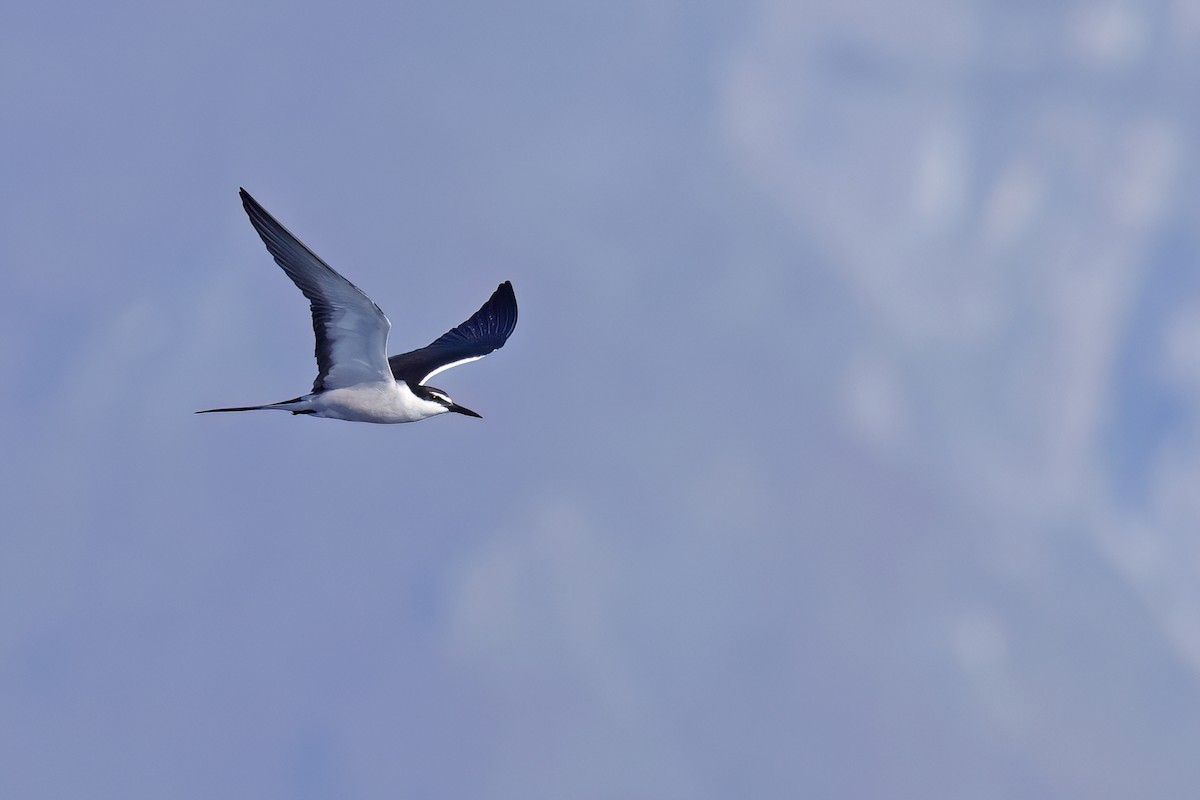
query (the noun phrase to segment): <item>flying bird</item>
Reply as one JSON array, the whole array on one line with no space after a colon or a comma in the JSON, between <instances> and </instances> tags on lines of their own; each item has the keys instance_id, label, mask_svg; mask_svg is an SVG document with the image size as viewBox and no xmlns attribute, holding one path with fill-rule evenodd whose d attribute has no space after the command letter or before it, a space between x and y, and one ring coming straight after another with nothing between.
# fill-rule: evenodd
<instances>
[{"instance_id":1,"label":"flying bird","mask_svg":"<svg viewBox=\"0 0 1200 800\"><path fill-rule=\"evenodd\" d=\"M468 319L423 348L389 358L386 349L391 323L377 305L361 290L328 265L268 213L251 195L241 188L240 196L251 222L275 260L311 303L318 375L309 394L277 403L243 407L209 409L195 413L276 410L342 420L376 423L407 423L450 412L476 417L482 416L454 402L445 391L427 385L427 381L444 370L481 358L504 345L517 322L517 305L511 282L502 282L485 304Z\"/></svg>"}]
</instances>

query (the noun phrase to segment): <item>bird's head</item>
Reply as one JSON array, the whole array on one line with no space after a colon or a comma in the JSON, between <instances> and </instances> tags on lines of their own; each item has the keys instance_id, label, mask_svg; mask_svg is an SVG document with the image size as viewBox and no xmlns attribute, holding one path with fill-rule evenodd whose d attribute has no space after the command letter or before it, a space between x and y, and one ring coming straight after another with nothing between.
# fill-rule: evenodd
<instances>
[{"instance_id":1,"label":"bird's head","mask_svg":"<svg viewBox=\"0 0 1200 800\"><path fill-rule=\"evenodd\" d=\"M454 412L478 418L482 418L480 414L455 403L445 391L436 388L427 386L416 386L413 393L425 400L436 404L442 407L441 413Z\"/></svg>"}]
</instances>

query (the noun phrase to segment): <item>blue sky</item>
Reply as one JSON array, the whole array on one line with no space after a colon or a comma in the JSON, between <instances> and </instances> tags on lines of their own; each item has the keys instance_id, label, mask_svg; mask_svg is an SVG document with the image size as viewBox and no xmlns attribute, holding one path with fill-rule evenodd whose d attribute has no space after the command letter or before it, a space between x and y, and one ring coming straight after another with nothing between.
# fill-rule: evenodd
<instances>
[{"instance_id":1,"label":"blue sky","mask_svg":"<svg viewBox=\"0 0 1200 800\"><path fill-rule=\"evenodd\" d=\"M0 297L4 529L0 544L0 797L349 798L1187 797L1200 786L1200 493L1200 301L1195 86L1200 74L1200 5L1193 2L754 1L738 3L352 4L333 9L274 4L13 6L0 12L0 104L6 129L0 252L11 288ZM315 376L307 304L266 253L239 205L239 185L378 302L392 320L392 352L423 345L469 315L503 279L514 281L522 318L506 348L438 382L482 416L383 427L264 414L193 417L194 409L281 400L304 392Z\"/></svg>"}]
</instances>

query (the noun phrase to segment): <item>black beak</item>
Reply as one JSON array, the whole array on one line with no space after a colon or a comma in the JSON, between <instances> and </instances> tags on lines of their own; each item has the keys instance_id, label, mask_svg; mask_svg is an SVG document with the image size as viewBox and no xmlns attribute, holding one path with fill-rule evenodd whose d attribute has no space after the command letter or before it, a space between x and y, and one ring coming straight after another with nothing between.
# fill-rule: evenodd
<instances>
[{"instance_id":1,"label":"black beak","mask_svg":"<svg viewBox=\"0 0 1200 800\"><path fill-rule=\"evenodd\" d=\"M448 406L450 411L478 418L482 418L481 415L473 411L455 403L452 403Z\"/></svg>"}]
</instances>

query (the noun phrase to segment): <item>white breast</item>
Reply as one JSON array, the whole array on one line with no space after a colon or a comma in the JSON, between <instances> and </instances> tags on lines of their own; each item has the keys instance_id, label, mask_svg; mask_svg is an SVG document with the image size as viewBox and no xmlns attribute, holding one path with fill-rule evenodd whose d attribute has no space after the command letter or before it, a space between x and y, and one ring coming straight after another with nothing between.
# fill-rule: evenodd
<instances>
[{"instance_id":1,"label":"white breast","mask_svg":"<svg viewBox=\"0 0 1200 800\"><path fill-rule=\"evenodd\" d=\"M410 422L445 413L448 409L441 404L421 399L414 394L404 382L386 381L359 384L354 386L325 391L312 398L310 406L315 416L345 420L388 424Z\"/></svg>"}]
</instances>

